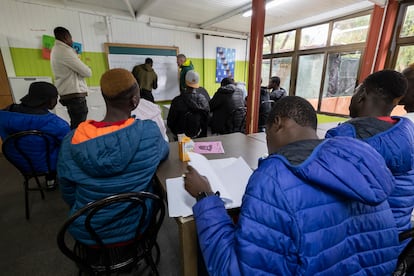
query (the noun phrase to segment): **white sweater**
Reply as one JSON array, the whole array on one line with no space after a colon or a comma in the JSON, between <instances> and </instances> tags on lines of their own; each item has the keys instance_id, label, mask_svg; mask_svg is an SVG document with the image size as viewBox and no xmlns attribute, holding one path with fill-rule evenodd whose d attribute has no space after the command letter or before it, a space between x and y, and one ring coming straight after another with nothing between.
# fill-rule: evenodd
<instances>
[{"instance_id":1,"label":"white sweater","mask_svg":"<svg viewBox=\"0 0 414 276\"><path fill-rule=\"evenodd\" d=\"M92 74L91 69L80 60L77 55L75 50L73 48L59 40L56 40L51 52L51 66L53 73L55 77L55 85L58 91L60 96L76 93L86 93L88 92L86 83L84 79L86 77L90 77Z\"/></svg>"}]
</instances>

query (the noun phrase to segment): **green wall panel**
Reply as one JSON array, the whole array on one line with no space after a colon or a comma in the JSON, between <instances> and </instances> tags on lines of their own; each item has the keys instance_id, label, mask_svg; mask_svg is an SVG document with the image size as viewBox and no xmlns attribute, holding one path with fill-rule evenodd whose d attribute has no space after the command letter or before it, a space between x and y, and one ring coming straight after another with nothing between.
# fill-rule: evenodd
<instances>
[{"instance_id":1,"label":"green wall panel","mask_svg":"<svg viewBox=\"0 0 414 276\"><path fill-rule=\"evenodd\" d=\"M49 76L53 78L49 60L43 59L41 53L41 49L17 48L10 48L16 74L16 76ZM195 69L200 75L200 85L206 88L210 95L214 95L220 85L221 84L215 82L216 66L216 59L210 59L190 58L192 61ZM101 75L109 68L107 60L106 53L96 52L83 52L80 59L92 69L92 78L86 78L87 84L90 86L99 86ZM247 82L247 62L243 61L236 61L235 70L235 81Z\"/></svg>"},{"instance_id":2,"label":"green wall panel","mask_svg":"<svg viewBox=\"0 0 414 276\"><path fill-rule=\"evenodd\" d=\"M41 49L17 48L10 48L12 58L16 75L17 76L48 76L53 77L49 60L42 58L42 54ZM81 60L87 64L92 70L92 78L86 78L87 84L90 86L99 86L99 81L101 76L108 68L107 60L105 53L87 52L81 53Z\"/></svg>"}]
</instances>

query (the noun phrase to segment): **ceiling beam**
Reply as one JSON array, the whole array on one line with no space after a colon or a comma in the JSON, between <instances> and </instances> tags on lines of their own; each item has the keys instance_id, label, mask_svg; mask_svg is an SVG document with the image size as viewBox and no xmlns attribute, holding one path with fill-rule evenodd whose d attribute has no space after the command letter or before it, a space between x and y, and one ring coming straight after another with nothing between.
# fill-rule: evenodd
<instances>
[{"instance_id":1,"label":"ceiling beam","mask_svg":"<svg viewBox=\"0 0 414 276\"><path fill-rule=\"evenodd\" d=\"M158 2L160 1L158 0L146 0L139 6L137 10L136 17L138 17L144 15L145 12Z\"/></svg>"},{"instance_id":2,"label":"ceiling beam","mask_svg":"<svg viewBox=\"0 0 414 276\"><path fill-rule=\"evenodd\" d=\"M223 21L234 16L242 13L247 11L247 10L251 9L252 5L251 0L249 3L239 7L240 8L235 9L216 17L209 20L200 24L199 25L200 28L205 28L215 24Z\"/></svg>"},{"instance_id":3,"label":"ceiling beam","mask_svg":"<svg viewBox=\"0 0 414 276\"><path fill-rule=\"evenodd\" d=\"M129 12L133 18L134 20L136 17L136 13L133 8L130 2L130 0L124 0L124 2L127 7Z\"/></svg>"}]
</instances>

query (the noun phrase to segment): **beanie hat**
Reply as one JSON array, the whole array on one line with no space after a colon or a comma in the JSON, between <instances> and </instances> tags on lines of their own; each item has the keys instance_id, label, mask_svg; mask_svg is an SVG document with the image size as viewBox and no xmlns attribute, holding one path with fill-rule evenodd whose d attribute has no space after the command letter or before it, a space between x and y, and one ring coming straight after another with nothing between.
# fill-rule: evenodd
<instances>
[{"instance_id":1,"label":"beanie hat","mask_svg":"<svg viewBox=\"0 0 414 276\"><path fill-rule=\"evenodd\" d=\"M189 87L195 88L199 88L199 74L193 70L191 70L187 72L185 78L186 85Z\"/></svg>"},{"instance_id":2,"label":"beanie hat","mask_svg":"<svg viewBox=\"0 0 414 276\"><path fill-rule=\"evenodd\" d=\"M38 107L44 104L48 103L49 100L58 97L58 92L56 88L53 84L46 82L34 82L30 84L29 90L27 95L20 99L21 103L27 106L32 107Z\"/></svg>"},{"instance_id":3,"label":"beanie hat","mask_svg":"<svg viewBox=\"0 0 414 276\"><path fill-rule=\"evenodd\" d=\"M139 89L138 85L135 78L132 73L125 69L119 68L114 68L116 69L111 69L104 73L101 78L100 83L101 90L104 97L109 99L114 98L133 89L137 88Z\"/></svg>"}]
</instances>

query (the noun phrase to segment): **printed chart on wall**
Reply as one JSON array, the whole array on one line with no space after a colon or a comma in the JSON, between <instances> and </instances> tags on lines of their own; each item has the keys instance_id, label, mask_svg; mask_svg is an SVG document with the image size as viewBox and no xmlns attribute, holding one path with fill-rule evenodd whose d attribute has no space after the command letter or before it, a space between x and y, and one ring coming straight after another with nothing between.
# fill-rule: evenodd
<instances>
[{"instance_id":1,"label":"printed chart on wall","mask_svg":"<svg viewBox=\"0 0 414 276\"><path fill-rule=\"evenodd\" d=\"M179 94L178 69L176 61L176 56L178 52L178 47L159 46L126 44L105 43L105 47L108 58L109 68L123 68L131 71L135 65L143 64L148 57L153 59L153 68L158 77L158 88L152 91L155 101L171 100Z\"/></svg>"},{"instance_id":2,"label":"printed chart on wall","mask_svg":"<svg viewBox=\"0 0 414 276\"><path fill-rule=\"evenodd\" d=\"M217 47L216 50L216 83L220 83L221 82L223 78L229 77L234 78L235 60L236 54L236 50L234 49L221 47Z\"/></svg>"}]
</instances>

